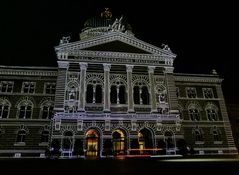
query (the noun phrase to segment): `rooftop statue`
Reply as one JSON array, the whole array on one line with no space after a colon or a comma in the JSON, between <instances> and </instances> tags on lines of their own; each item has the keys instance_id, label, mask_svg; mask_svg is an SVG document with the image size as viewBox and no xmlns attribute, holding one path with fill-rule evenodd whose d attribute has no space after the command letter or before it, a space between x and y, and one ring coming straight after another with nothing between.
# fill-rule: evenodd
<instances>
[{"instance_id":1,"label":"rooftop statue","mask_svg":"<svg viewBox=\"0 0 239 175\"><path fill-rule=\"evenodd\" d=\"M162 44L163 50L171 51L171 50L167 44Z\"/></svg>"},{"instance_id":2,"label":"rooftop statue","mask_svg":"<svg viewBox=\"0 0 239 175\"><path fill-rule=\"evenodd\" d=\"M122 25L122 21L123 17L119 18L121 19L116 18L116 19L112 25L109 25L108 31L109 30L113 31L117 31L124 32L125 31L125 27L126 26Z\"/></svg>"},{"instance_id":3,"label":"rooftop statue","mask_svg":"<svg viewBox=\"0 0 239 175\"><path fill-rule=\"evenodd\" d=\"M61 41L60 39L60 44L64 44L69 43L70 37L70 36L66 37L62 37Z\"/></svg>"}]
</instances>

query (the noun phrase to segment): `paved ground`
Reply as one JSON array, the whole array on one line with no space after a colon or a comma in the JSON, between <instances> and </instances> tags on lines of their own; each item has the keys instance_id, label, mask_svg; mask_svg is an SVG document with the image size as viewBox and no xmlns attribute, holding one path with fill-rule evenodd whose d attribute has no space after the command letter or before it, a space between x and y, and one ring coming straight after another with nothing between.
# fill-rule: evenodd
<instances>
[{"instance_id":1,"label":"paved ground","mask_svg":"<svg viewBox=\"0 0 239 175\"><path fill-rule=\"evenodd\" d=\"M215 175L219 174L226 175L239 175L239 157L233 156L235 157L219 157L215 158L209 157L203 157L171 158L138 158L114 159L110 158L104 159L70 159L58 159L54 160L50 159L4 159L0 160L1 171L5 172L5 174L32 174L43 174L47 175L50 174L54 175L63 174L69 175L96 174L106 175L110 174L114 175L123 174L121 175L130 174L130 175L137 174L144 174L149 175L153 174L172 175L193 175L197 174L208 175Z\"/></svg>"}]
</instances>

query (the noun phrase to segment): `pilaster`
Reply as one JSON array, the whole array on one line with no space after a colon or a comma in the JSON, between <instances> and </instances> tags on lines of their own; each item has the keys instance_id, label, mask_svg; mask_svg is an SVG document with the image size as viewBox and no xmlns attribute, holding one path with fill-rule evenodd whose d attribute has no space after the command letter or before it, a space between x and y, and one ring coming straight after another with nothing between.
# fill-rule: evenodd
<instances>
[{"instance_id":1,"label":"pilaster","mask_svg":"<svg viewBox=\"0 0 239 175\"><path fill-rule=\"evenodd\" d=\"M154 86L155 88L154 76L154 72L155 66L148 66L149 81L150 83L150 93L151 109L151 113L155 113L157 112L156 101L155 89Z\"/></svg>"},{"instance_id":2,"label":"pilaster","mask_svg":"<svg viewBox=\"0 0 239 175\"><path fill-rule=\"evenodd\" d=\"M80 63L80 84L79 99L79 111L84 112L85 110L85 103L86 99L85 101L86 84L86 72L88 64L84 62L80 62L79 65Z\"/></svg>"},{"instance_id":3,"label":"pilaster","mask_svg":"<svg viewBox=\"0 0 239 175\"><path fill-rule=\"evenodd\" d=\"M135 66L131 65L126 65L127 76L127 80L128 94L127 92L128 98L127 97L128 101L128 113L132 113L136 112L134 110L134 105L133 101L134 101L133 97L133 93L132 80L132 75L133 67Z\"/></svg>"},{"instance_id":4,"label":"pilaster","mask_svg":"<svg viewBox=\"0 0 239 175\"><path fill-rule=\"evenodd\" d=\"M110 72L111 64L107 64L105 63L103 64L104 70L104 112L110 112L110 82L109 78L110 76Z\"/></svg>"}]
</instances>

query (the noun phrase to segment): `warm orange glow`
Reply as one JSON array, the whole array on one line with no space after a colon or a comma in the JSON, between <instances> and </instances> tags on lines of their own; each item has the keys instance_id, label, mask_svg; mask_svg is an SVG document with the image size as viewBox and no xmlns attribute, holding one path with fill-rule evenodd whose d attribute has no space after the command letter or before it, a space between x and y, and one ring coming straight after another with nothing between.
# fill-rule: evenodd
<instances>
[{"instance_id":1,"label":"warm orange glow","mask_svg":"<svg viewBox=\"0 0 239 175\"><path fill-rule=\"evenodd\" d=\"M141 151L148 150L152 151L163 150L160 148L146 148L142 149L138 148L140 149L128 149L128 151Z\"/></svg>"}]
</instances>

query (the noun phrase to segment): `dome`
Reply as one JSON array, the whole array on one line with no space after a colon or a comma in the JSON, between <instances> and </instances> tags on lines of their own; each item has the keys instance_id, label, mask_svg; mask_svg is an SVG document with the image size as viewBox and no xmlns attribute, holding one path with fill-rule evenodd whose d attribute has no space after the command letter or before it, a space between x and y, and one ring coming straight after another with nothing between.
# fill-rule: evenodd
<instances>
[{"instance_id":1,"label":"dome","mask_svg":"<svg viewBox=\"0 0 239 175\"><path fill-rule=\"evenodd\" d=\"M110 26L112 26L115 22L116 20L118 23L119 19L115 18L112 17L112 13L106 8L107 9L103 12L102 12L100 16L97 16L87 19L84 24L84 28L83 28L81 33L80 34L80 39L82 40L97 36L97 35L101 35L109 31ZM123 28L122 27L122 31L132 34L132 29L130 25L126 21L122 16L120 19L120 24Z\"/></svg>"}]
</instances>

